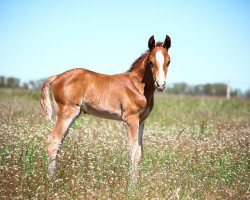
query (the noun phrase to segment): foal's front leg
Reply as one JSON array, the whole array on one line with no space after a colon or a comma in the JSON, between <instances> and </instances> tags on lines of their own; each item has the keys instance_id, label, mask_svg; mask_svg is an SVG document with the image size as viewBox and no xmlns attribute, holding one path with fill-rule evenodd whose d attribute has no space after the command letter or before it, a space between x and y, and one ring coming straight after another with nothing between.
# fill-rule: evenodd
<instances>
[{"instance_id":1,"label":"foal's front leg","mask_svg":"<svg viewBox=\"0 0 250 200\"><path fill-rule=\"evenodd\" d=\"M137 182L139 174L138 165L141 158L142 153L142 149L140 140L139 135L139 117L133 116L129 117L128 117L126 121L128 136L128 142L130 154L131 163L130 172L130 185L134 185Z\"/></svg>"}]
</instances>

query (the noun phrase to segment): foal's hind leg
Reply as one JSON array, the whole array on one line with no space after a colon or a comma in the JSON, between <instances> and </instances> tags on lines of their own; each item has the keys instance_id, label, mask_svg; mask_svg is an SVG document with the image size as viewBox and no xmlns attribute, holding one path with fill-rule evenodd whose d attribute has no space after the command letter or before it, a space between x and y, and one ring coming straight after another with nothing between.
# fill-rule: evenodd
<instances>
[{"instance_id":1,"label":"foal's hind leg","mask_svg":"<svg viewBox=\"0 0 250 200\"><path fill-rule=\"evenodd\" d=\"M55 173L56 163L56 157L61 144L62 144L63 140L66 136L68 132L69 128L79 114L80 113L80 109L79 107L69 106L58 106L56 121L54 126L49 136L48 137L46 144L47 144L47 149L49 160L48 170L51 177L53 177Z\"/></svg>"}]
</instances>

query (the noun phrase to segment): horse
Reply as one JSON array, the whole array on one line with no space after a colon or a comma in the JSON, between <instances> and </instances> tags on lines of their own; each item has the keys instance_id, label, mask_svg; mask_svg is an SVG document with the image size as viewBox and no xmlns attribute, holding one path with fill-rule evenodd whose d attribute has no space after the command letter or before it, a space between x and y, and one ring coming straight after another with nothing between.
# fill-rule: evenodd
<instances>
[{"instance_id":1,"label":"horse","mask_svg":"<svg viewBox=\"0 0 250 200\"><path fill-rule=\"evenodd\" d=\"M82 68L77 68L69 70L57 75L51 76L44 81L41 87L40 103L47 119L54 119L55 123L46 141L48 157L48 172L50 177L55 176L56 162L57 154L62 143L68 132L70 127L81 113L92 115L98 117L122 121L125 122L128 138L128 142L130 161L130 178L131 182L136 182L138 178L138 165L141 158L143 149L142 144L144 125L145 121L153 109L154 103L154 94L157 89L161 93L165 88L166 84L165 80L170 62L170 58L168 51L171 45L171 41L170 36L166 35L165 41L155 43L154 34L148 39L148 50L135 60L128 71L119 74L109 75L98 73Z\"/></svg>"}]
</instances>

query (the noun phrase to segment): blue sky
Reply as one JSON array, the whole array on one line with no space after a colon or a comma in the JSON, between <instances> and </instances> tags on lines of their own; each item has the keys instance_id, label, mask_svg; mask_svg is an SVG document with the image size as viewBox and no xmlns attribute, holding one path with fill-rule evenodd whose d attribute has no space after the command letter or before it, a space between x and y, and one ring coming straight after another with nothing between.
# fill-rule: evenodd
<instances>
[{"instance_id":1,"label":"blue sky","mask_svg":"<svg viewBox=\"0 0 250 200\"><path fill-rule=\"evenodd\" d=\"M192 84L226 82L230 79L232 87L244 90L250 86L250 1L244 0L179 1L149 1L145 0L107 1L96 0L90 1L62 1L56 0L52 1L40 0L35 1L15 0L0 0L0 75L17 77L24 81L40 79L72 68L79 67L87 68L98 72L112 74L126 71L137 57L147 49L147 43L150 36L155 34L155 40L163 41L167 33L172 38L172 46L169 51L171 58L171 63L166 83L185 82Z\"/></svg>"}]
</instances>

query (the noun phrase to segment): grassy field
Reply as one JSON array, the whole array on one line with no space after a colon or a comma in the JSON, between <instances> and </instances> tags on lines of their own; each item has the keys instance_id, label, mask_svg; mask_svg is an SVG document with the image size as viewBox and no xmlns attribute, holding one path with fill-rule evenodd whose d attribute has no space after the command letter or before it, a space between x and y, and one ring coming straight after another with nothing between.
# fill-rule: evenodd
<instances>
[{"instance_id":1,"label":"grassy field","mask_svg":"<svg viewBox=\"0 0 250 200\"><path fill-rule=\"evenodd\" d=\"M232 99L228 101L221 98L157 95L153 112L146 123L144 135L144 155L140 167L140 180L133 194L127 192L129 164L127 145L127 138L123 123L91 117L86 115L80 116L71 129L59 153L57 175L53 183L47 178L47 157L44 142L53 124L44 120L38 100L39 94L24 91L0 90L0 199L141 199L170 199L174 200L209 199L250 199L250 153L249 149L250 135L250 101L242 99Z\"/></svg>"}]
</instances>

